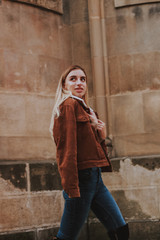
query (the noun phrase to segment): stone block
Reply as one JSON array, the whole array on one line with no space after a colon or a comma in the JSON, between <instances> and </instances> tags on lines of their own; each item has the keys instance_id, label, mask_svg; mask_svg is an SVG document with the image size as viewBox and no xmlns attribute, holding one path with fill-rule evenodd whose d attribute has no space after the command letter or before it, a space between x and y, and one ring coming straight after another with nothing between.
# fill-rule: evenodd
<instances>
[{"instance_id":1,"label":"stone block","mask_svg":"<svg viewBox=\"0 0 160 240\"><path fill-rule=\"evenodd\" d=\"M150 3L159 2L158 0L114 0L115 7L121 7L133 5L146 3Z\"/></svg>"},{"instance_id":2,"label":"stone block","mask_svg":"<svg viewBox=\"0 0 160 240\"><path fill-rule=\"evenodd\" d=\"M159 218L159 212L158 197L157 188L155 187L150 187L146 188L134 188L122 190L115 190L111 191L123 214L126 219L138 220L141 219L149 219L151 220Z\"/></svg>"},{"instance_id":3,"label":"stone block","mask_svg":"<svg viewBox=\"0 0 160 240\"><path fill-rule=\"evenodd\" d=\"M58 83L59 80L63 70L64 70L64 61L59 59L41 55L40 57L39 55L39 66L37 84L37 91L42 93L45 92L50 94L54 94L56 91Z\"/></svg>"},{"instance_id":4,"label":"stone block","mask_svg":"<svg viewBox=\"0 0 160 240\"><path fill-rule=\"evenodd\" d=\"M30 92L36 92L39 84L39 68L40 70L39 61L39 57L35 55L34 55L30 52L24 54L19 51L15 50L5 50L3 54L3 61L5 65L4 70L3 68L4 74L5 87L13 90L20 90ZM44 91L46 90L45 88Z\"/></svg>"},{"instance_id":5,"label":"stone block","mask_svg":"<svg viewBox=\"0 0 160 240\"><path fill-rule=\"evenodd\" d=\"M0 88L1 88L5 86L4 75L4 56L3 51L4 50L0 49Z\"/></svg>"},{"instance_id":6,"label":"stone block","mask_svg":"<svg viewBox=\"0 0 160 240\"><path fill-rule=\"evenodd\" d=\"M47 137L1 137L0 140L0 145L2 150L0 152L0 159L14 160L15 159L32 159L36 160L43 159L55 159L56 157L56 150L55 145L53 141L50 137L46 138Z\"/></svg>"},{"instance_id":7,"label":"stone block","mask_svg":"<svg viewBox=\"0 0 160 240\"><path fill-rule=\"evenodd\" d=\"M35 227L46 225L54 224L58 224L60 221L63 206L62 205L62 196L61 191L55 191L51 193L44 193L23 195L17 198L17 197L4 198L0 199L1 216L0 223L0 232L5 232L11 230L18 229L16 228L23 229L30 228L34 226Z\"/></svg>"},{"instance_id":8,"label":"stone block","mask_svg":"<svg viewBox=\"0 0 160 240\"><path fill-rule=\"evenodd\" d=\"M51 237L56 236L56 235L58 231L59 227L55 226L56 227L49 228L45 229L47 228L38 229L37 234L37 236L38 240L47 240ZM85 223L80 232L79 237L78 235L78 240L86 240L88 239L87 224Z\"/></svg>"},{"instance_id":9,"label":"stone block","mask_svg":"<svg viewBox=\"0 0 160 240\"><path fill-rule=\"evenodd\" d=\"M4 61L5 65L4 72L4 76L6 84L6 87L9 89L19 90L20 89L25 90L26 88L31 89L31 86L27 82L26 78L27 74L26 68L27 70L27 68L24 61L24 55L19 52L16 50L7 50L5 51L4 52ZM32 84L33 86L33 83Z\"/></svg>"},{"instance_id":10,"label":"stone block","mask_svg":"<svg viewBox=\"0 0 160 240\"><path fill-rule=\"evenodd\" d=\"M148 54L144 53L146 54L141 53L143 54L139 53L141 54L136 54L132 55L132 69L133 73L132 86L133 91L136 91L145 89L149 86L147 86L147 80L149 83L150 79L150 75L152 72L153 71L151 67L152 61L149 61Z\"/></svg>"},{"instance_id":11,"label":"stone block","mask_svg":"<svg viewBox=\"0 0 160 240\"><path fill-rule=\"evenodd\" d=\"M145 161L144 160L139 158L139 160L137 159L129 160L131 159L127 158L126 159L121 161L120 164L120 175L124 177L126 180L127 186L130 187L142 187L155 186L155 187L159 186L160 182L159 176L160 172L160 168L157 168L153 169L153 166L156 165L158 166L157 161L159 160L155 158L154 160L149 159ZM152 169L149 169L145 167L143 167L145 164L146 161L147 167L152 164ZM136 161L136 165L135 163Z\"/></svg>"},{"instance_id":12,"label":"stone block","mask_svg":"<svg viewBox=\"0 0 160 240\"><path fill-rule=\"evenodd\" d=\"M23 44L20 45L21 50L26 53L30 53L34 55L43 55L58 58L59 56L59 34L58 30L60 23L60 15L55 14L51 12L47 12L37 8L30 6L28 6L21 4L20 11L20 26L21 40Z\"/></svg>"},{"instance_id":13,"label":"stone block","mask_svg":"<svg viewBox=\"0 0 160 240\"><path fill-rule=\"evenodd\" d=\"M151 156L144 156L136 157L132 157L131 161L132 161L133 166L137 166L137 165L142 167L146 169L151 171L155 171L160 169L160 157L159 155L155 156L157 155L153 156L155 155Z\"/></svg>"},{"instance_id":14,"label":"stone block","mask_svg":"<svg viewBox=\"0 0 160 240\"><path fill-rule=\"evenodd\" d=\"M160 92L148 92L150 93L145 93L143 94L144 110L144 117L145 131L148 132L159 132L160 130L160 107L159 109L160 101Z\"/></svg>"},{"instance_id":15,"label":"stone block","mask_svg":"<svg viewBox=\"0 0 160 240\"><path fill-rule=\"evenodd\" d=\"M44 96L29 95L25 97L25 111L26 119L25 117L26 133L25 135L32 137L30 136L39 136L50 137L50 134L49 129L52 112L52 111L54 104L54 100L53 98Z\"/></svg>"},{"instance_id":16,"label":"stone block","mask_svg":"<svg viewBox=\"0 0 160 240\"><path fill-rule=\"evenodd\" d=\"M138 157L136 158L130 158L118 159L112 160L113 169L113 173L103 173L103 180L105 184L110 190L119 189L131 188L131 187L135 188L136 187L142 187L144 188L150 186L154 187L158 187L160 183L159 175L160 173L160 159L157 157L153 158L149 157ZM119 161L119 169L117 168L115 172L114 168L114 162L117 162L117 166Z\"/></svg>"},{"instance_id":17,"label":"stone block","mask_svg":"<svg viewBox=\"0 0 160 240\"><path fill-rule=\"evenodd\" d=\"M121 92L132 91L144 90L149 88L152 89L156 89L156 90L160 88L160 79L159 64L154 64L159 62L159 53L153 52L149 52L151 53L144 53L129 55L114 56L109 58L109 62L110 82L111 94L116 94Z\"/></svg>"},{"instance_id":18,"label":"stone block","mask_svg":"<svg viewBox=\"0 0 160 240\"><path fill-rule=\"evenodd\" d=\"M62 16L63 23L66 25L70 25L70 1L63 1L63 10L64 14Z\"/></svg>"},{"instance_id":19,"label":"stone block","mask_svg":"<svg viewBox=\"0 0 160 240\"><path fill-rule=\"evenodd\" d=\"M113 56L125 54L131 54L139 52L147 53L150 51L158 51L158 41L160 32L155 30L159 27L158 26L160 20L158 16L158 9L159 3L151 5L150 4L146 5L141 5L117 10L112 7L107 3L110 7L111 11L108 15L106 23L106 32L107 36L108 52L109 56ZM149 14L153 11L153 15ZM108 12L108 8L106 11Z\"/></svg>"},{"instance_id":20,"label":"stone block","mask_svg":"<svg viewBox=\"0 0 160 240\"><path fill-rule=\"evenodd\" d=\"M114 2L109 0L105 0L104 3L104 8L106 19L109 20L107 19L113 17L117 14L116 13L118 14L119 11L115 11L115 9ZM121 12L123 9L120 9Z\"/></svg>"},{"instance_id":21,"label":"stone block","mask_svg":"<svg viewBox=\"0 0 160 240\"><path fill-rule=\"evenodd\" d=\"M1 136L15 136L24 135L25 133L25 129L26 125L25 121L25 99L23 95L9 94L0 93L0 122L1 120L0 128Z\"/></svg>"},{"instance_id":22,"label":"stone block","mask_svg":"<svg viewBox=\"0 0 160 240\"><path fill-rule=\"evenodd\" d=\"M71 0L70 3L70 23L73 24L83 22L87 22L88 20L88 6L87 1L83 0L76 0L78 1Z\"/></svg>"},{"instance_id":23,"label":"stone block","mask_svg":"<svg viewBox=\"0 0 160 240\"><path fill-rule=\"evenodd\" d=\"M144 131L143 120L143 106L142 95L138 93L137 93L130 95L126 95L116 96L111 98L112 116L113 127L112 131L115 136L120 135L126 135L132 134L141 133Z\"/></svg>"},{"instance_id":24,"label":"stone block","mask_svg":"<svg viewBox=\"0 0 160 240\"><path fill-rule=\"evenodd\" d=\"M34 240L36 239L36 235L35 231L28 231L24 232L10 233L0 234L0 240Z\"/></svg>"},{"instance_id":25,"label":"stone block","mask_svg":"<svg viewBox=\"0 0 160 240\"><path fill-rule=\"evenodd\" d=\"M89 32L89 27L88 23L84 22L80 23L79 23L72 25L72 61L75 63L79 60L83 59L83 61L86 60L90 60L90 49Z\"/></svg>"},{"instance_id":26,"label":"stone block","mask_svg":"<svg viewBox=\"0 0 160 240\"><path fill-rule=\"evenodd\" d=\"M120 156L118 157L125 156L130 156L153 155L158 154L160 153L159 144L160 138L160 134L158 133L151 133L149 134L134 134L126 136L116 136L113 140L113 147L115 154L115 156Z\"/></svg>"},{"instance_id":27,"label":"stone block","mask_svg":"<svg viewBox=\"0 0 160 240\"><path fill-rule=\"evenodd\" d=\"M160 216L160 187L158 187L157 191L158 189L158 198L159 210L159 218ZM159 186L160 186L160 185L159 184Z\"/></svg>"},{"instance_id":28,"label":"stone block","mask_svg":"<svg viewBox=\"0 0 160 240\"><path fill-rule=\"evenodd\" d=\"M58 227L54 227L50 228L43 228L45 229L41 228L43 229L38 229L37 232L37 239L40 240L47 240L52 237L55 236L56 236L56 235L58 231Z\"/></svg>"},{"instance_id":29,"label":"stone block","mask_svg":"<svg viewBox=\"0 0 160 240\"><path fill-rule=\"evenodd\" d=\"M0 179L4 181L6 181L5 182L4 188L2 187L1 188L1 192L5 191L7 190L7 186L5 186L6 185L12 185L13 187L13 189L16 188L22 191L25 190L27 190L27 186L26 169L26 165L24 164L16 164L4 165L0 163Z\"/></svg>"},{"instance_id":30,"label":"stone block","mask_svg":"<svg viewBox=\"0 0 160 240\"><path fill-rule=\"evenodd\" d=\"M70 26L66 25L62 25L60 26L59 27L59 36L60 52L60 57L63 59L65 59L69 61L71 63L68 65L71 65L72 61L71 54L72 56L72 34L71 30L72 28Z\"/></svg>"},{"instance_id":31,"label":"stone block","mask_svg":"<svg viewBox=\"0 0 160 240\"><path fill-rule=\"evenodd\" d=\"M102 240L109 240L108 236L107 231L103 225L98 221L91 221L89 224L89 238L93 240L101 239Z\"/></svg>"},{"instance_id":32,"label":"stone block","mask_svg":"<svg viewBox=\"0 0 160 240\"><path fill-rule=\"evenodd\" d=\"M37 7L41 7L46 9L49 10L62 14L63 12L62 4L62 0L55 0L54 2L51 0L47 0L49 1L44 2L40 0L37 0L36 2L33 0L14 0L16 1L24 3L33 5Z\"/></svg>"},{"instance_id":33,"label":"stone block","mask_svg":"<svg viewBox=\"0 0 160 240\"><path fill-rule=\"evenodd\" d=\"M109 63L108 67L109 69L109 73L110 79L109 77L110 89L110 94L112 95L116 94L120 92L120 73L119 58L116 56L112 56L114 57L110 57L108 63Z\"/></svg>"},{"instance_id":34,"label":"stone block","mask_svg":"<svg viewBox=\"0 0 160 240\"><path fill-rule=\"evenodd\" d=\"M138 221L136 222L129 222L130 235L130 239L133 240L143 240L141 239L150 240L158 240L160 237L160 230L159 232L160 226L160 222L158 221Z\"/></svg>"},{"instance_id":35,"label":"stone block","mask_svg":"<svg viewBox=\"0 0 160 240\"><path fill-rule=\"evenodd\" d=\"M60 190L62 189L61 184L61 182L57 167L57 164L53 163L45 163L40 164L40 163L38 164L30 164L30 177L31 191L35 191L50 190Z\"/></svg>"},{"instance_id":36,"label":"stone block","mask_svg":"<svg viewBox=\"0 0 160 240\"><path fill-rule=\"evenodd\" d=\"M20 33L19 29L20 23L20 7L18 3L13 2L3 1L3 4L1 4L0 13L0 20L1 24L0 39L1 39L0 44L0 48L17 48L18 50L20 39ZM14 7L14 12L13 10Z\"/></svg>"},{"instance_id":37,"label":"stone block","mask_svg":"<svg viewBox=\"0 0 160 240\"><path fill-rule=\"evenodd\" d=\"M62 192L60 191L54 191L51 196L47 195L49 196L42 195L41 200L41 206L43 206L41 210L42 221L44 225L45 224L49 225L55 223L55 224L59 224L63 211L63 205Z\"/></svg>"},{"instance_id":38,"label":"stone block","mask_svg":"<svg viewBox=\"0 0 160 240\"><path fill-rule=\"evenodd\" d=\"M109 190L115 189L119 188L118 189L124 188L122 187L126 187L128 186L127 181L127 179L119 173L115 172L111 172L113 173L104 173L102 174L103 180L104 183Z\"/></svg>"},{"instance_id":39,"label":"stone block","mask_svg":"<svg viewBox=\"0 0 160 240\"><path fill-rule=\"evenodd\" d=\"M134 86L133 81L134 72L133 71L133 66L131 65L133 65L132 61L133 63L132 56L130 55L121 55L123 56L119 57L119 62L120 74L119 76L120 80L119 78L120 86L120 92L133 91L134 87L132 86Z\"/></svg>"}]
</instances>

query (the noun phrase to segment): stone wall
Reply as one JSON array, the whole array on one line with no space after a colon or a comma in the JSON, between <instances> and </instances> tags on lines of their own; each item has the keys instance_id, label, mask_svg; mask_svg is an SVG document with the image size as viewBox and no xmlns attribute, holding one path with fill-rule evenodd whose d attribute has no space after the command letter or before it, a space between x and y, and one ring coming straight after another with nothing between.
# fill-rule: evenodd
<instances>
[{"instance_id":1,"label":"stone wall","mask_svg":"<svg viewBox=\"0 0 160 240\"><path fill-rule=\"evenodd\" d=\"M160 19L159 11L160 7L160 3L145 4L119 8L114 8L114 1L106 1L105 2L106 30L106 39L107 43L109 67L110 89L111 119L112 130L111 135L113 136L115 156L129 156L159 154L160 152L159 144L160 138L160 112L159 108L160 96L160 79L159 62L160 54L159 41L160 33L159 29Z\"/></svg>"},{"instance_id":2,"label":"stone wall","mask_svg":"<svg viewBox=\"0 0 160 240\"><path fill-rule=\"evenodd\" d=\"M60 180L57 174L57 168L55 162L55 147L50 137L49 128L51 114L54 102L54 96L57 84L62 71L72 63L71 31L68 14L62 15L55 12L12 1L2 1L0 5L0 21L1 25L0 38L0 144L0 235L0 239L35 239L40 238L43 229L56 229L59 224L63 207ZM64 13L69 9L64 5Z\"/></svg>"},{"instance_id":3,"label":"stone wall","mask_svg":"<svg viewBox=\"0 0 160 240\"><path fill-rule=\"evenodd\" d=\"M131 240L147 239L158 240L160 236L159 230L160 222L160 190L159 186L160 152L160 115L159 104L160 100L159 43L160 3L151 3L154 1L141 1L141 5L128 1L92 0L88 2L83 0L57 1L63 4L61 13L40 8L14 1L0 1L0 19L1 25L0 40L0 203L0 240L48 240L49 236L56 233L59 225L63 209L62 189L55 159L55 147L48 131L57 83L62 71L71 64L79 64L87 70L89 90L89 103L100 111L99 101L106 98L106 105L102 107L107 114L108 133L113 141L112 161L114 172L102 174L105 184L110 189L131 229ZM90 213L79 238L84 240L93 239L107 239L106 231L94 215ZM101 36L96 37L96 28ZM99 83L103 92L99 90ZM102 62L103 67L99 68Z\"/></svg>"},{"instance_id":4,"label":"stone wall","mask_svg":"<svg viewBox=\"0 0 160 240\"><path fill-rule=\"evenodd\" d=\"M2 147L0 153L0 159L28 159L51 158L55 157L53 146L48 129L52 110L54 102L53 100L57 83L62 71L72 63L70 56L71 49L70 28L66 20L61 15L35 7L11 1L3 1L0 7L0 21L2 24L0 35L0 74L1 78L0 83L0 100L1 104L0 113L0 118L1 122L0 127L0 144Z\"/></svg>"}]
</instances>

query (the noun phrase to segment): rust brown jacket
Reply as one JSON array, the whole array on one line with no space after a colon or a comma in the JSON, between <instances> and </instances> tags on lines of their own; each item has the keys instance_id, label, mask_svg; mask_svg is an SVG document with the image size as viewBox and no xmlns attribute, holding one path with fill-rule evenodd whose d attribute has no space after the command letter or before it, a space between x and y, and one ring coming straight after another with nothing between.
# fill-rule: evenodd
<instances>
[{"instance_id":1,"label":"rust brown jacket","mask_svg":"<svg viewBox=\"0 0 160 240\"><path fill-rule=\"evenodd\" d=\"M80 197L79 185L78 174L78 170L94 167L101 167L110 166L110 163L106 157L104 150L103 150L98 137L98 134L90 124L90 120L88 114L80 102L76 99L70 98L66 99L60 106L60 116L57 118L55 118L53 131L53 135L56 145L57 150L56 157L61 178L62 187L67 193L71 197Z\"/></svg>"}]
</instances>

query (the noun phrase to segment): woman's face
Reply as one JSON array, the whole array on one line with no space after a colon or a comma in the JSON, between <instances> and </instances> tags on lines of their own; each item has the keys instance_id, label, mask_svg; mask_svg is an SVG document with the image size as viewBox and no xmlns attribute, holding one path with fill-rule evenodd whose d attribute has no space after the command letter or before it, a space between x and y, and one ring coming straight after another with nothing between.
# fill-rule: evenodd
<instances>
[{"instance_id":1,"label":"woman's face","mask_svg":"<svg viewBox=\"0 0 160 240\"><path fill-rule=\"evenodd\" d=\"M75 69L71 71L67 76L65 80L65 83L64 88L67 90L71 91L72 95L74 95L78 97L83 98L85 94L87 89L86 76L84 72L80 69Z\"/></svg>"}]
</instances>

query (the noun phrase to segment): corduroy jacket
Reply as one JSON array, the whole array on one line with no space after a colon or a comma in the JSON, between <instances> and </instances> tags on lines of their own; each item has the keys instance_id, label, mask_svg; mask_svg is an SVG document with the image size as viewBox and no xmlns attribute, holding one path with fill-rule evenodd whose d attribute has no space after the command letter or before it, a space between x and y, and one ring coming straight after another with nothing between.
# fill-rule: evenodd
<instances>
[{"instance_id":1,"label":"corduroy jacket","mask_svg":"<svg viewBox=\"0 0 160 240\"><path fill-rule=\"evenodd\" d=\"M93 128L90 122L89 116L79 100L70 97L63 102L60 106L60 116L54 120L53 135L56 145L57 152L56 153L56 158L61 179L62 186L69 196L70 197L80 197L79 185L78 174L78 170L95 167L104 167L110 171L110 164L109 160L106 156L106 153L101 144L98 136L98 132Z\"/></svg>"}]
</instances>

